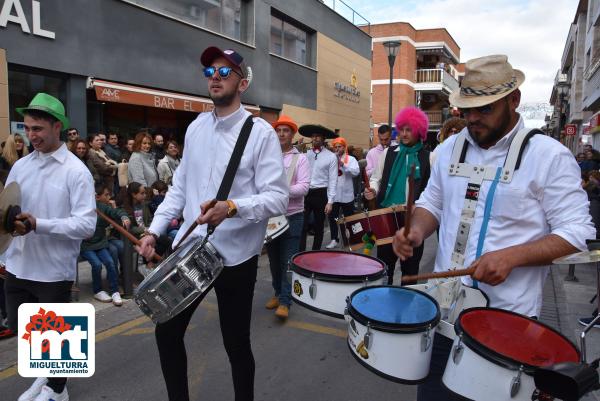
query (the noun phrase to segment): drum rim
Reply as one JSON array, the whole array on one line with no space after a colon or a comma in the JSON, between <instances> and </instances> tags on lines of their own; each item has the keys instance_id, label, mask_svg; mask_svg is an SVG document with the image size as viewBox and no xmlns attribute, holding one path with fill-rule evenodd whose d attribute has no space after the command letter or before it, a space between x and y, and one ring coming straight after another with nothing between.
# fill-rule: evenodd
<instances>
[{"instance_id":1,"label":"drum rim","mask_svg":"<svg viewBox=\"0 0 600 401\"><path fill-rule=\"evenodd\" d=\"M380 259L367 255L357 253L338 250L312 250L310 251L304 251L294 254L290 259L290 270L304 277L311 278L314 274L314 278L324 281L331 282L361 282L367 280L377 280L386 274L387 270L387 265ZM315 252L319 252L333 254L335 253L340 254L352 254L367 258L379 262L382 266L382 270L375 273L351 276L344 276L329 274L327 273L315 272L302 267L293 262L297 256Z\"/></svg>"},{"instance_id":2,"label":"drum rim","mask_svg":"<svg viewBox=\"0 0 600 401\"><path fill-rule=\"evenodd\" d=\"M555 329L546 324L515 312L493 307L476 307L462 310L455 322L455 331L457 335L465 345L469 346L471 350L480 356L503 367L512 370L517 370L522 367L525 374L532 376L536 370L544 366L537 366L515 360L488 347L477 340L472 335L462 328L461 319L464 314L474 311L482 310L499 312L517 316L524 319L529 320L557 334L577 352L578 357L580 357L580 351L571 340Z\"/></svg>"},{"instance_id":3,"label":"drum rim","mask_svg":"<svg viewBox=\"0 0 600 401\"><path fill-rule=\"evenodd\" d=\"M350 351L351 355L355 358L358 363L370 371L378 376L396 383L413 385L423 383L429 376L430 372L428 372L426 376L422 379L414 380L403 379L393 376L389 375L378 370L374 367L366 363L363 359L356 355L349 341L348 337L346 343Z\"/></svg>"},{"instance_id":4,"label":"drum rim","mask_svg":"<svg viewBox=\"0 0 600 401\"><path fill-rule=\"evenodd\" d=\"M296 298L292 296L292 301L305 308L317 313L340 319L344 319L344 315L334 312L319 308L316 307L307 303L303 302Z\"/></svg>"},{"instance_id":5,"label":"drum rim","mask_svg":"<svg viewBox=\"0 0 600 401\"><path fill-rule=\"evenodd\" d=\"M347 299L347 309L349 316L364 326L370 325L371 328L384 332L395 333L415 333L424 332L430 329L435 331L435 328L441 319L441 311L438 303L433 297L418 290L399 286L381 285L377 285L360 288L352 292L352 293ZM357 310L352 305L352 300L358 293L369 289L384 288L397 288L418 293L424 296L433 302L437 309L435 317L425 322L410 324L394 323L384 322L367 317Z\"/></svg>"},{"instance_id":6,"label":"drum rim","mask_svg":"<svg viewBox=\"0 0 600 401\"><path fill-rule=\"evenodd\" d=\"M371 217L375 217L391 213L400 212L406 212L406 205L394 205L396 206L376 209L368 212ZM353 214L352 215L339 218L336 222L338 225L353 222L367 218L367 212L363 211L359 211L361 212ZM359 218L354 216L363 216ZM384 213L383 210L388 210Z\"/></svg>"}]
</instances>

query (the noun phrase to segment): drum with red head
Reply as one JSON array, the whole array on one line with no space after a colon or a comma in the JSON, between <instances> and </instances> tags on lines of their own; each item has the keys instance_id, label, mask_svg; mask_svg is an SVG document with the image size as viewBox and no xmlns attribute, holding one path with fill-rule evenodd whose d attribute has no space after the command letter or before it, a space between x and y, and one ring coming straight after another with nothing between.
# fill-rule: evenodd
<instances>
[{"instance_id":1,"label":"drum with red head","mask_svg":"<svg viewBox=\"0 0 600 401\"><path fill-rule=\"evenodd\" d=\"M396 231L403 227L405 206L394 206L392 207L384 208L371 211L365 211L349 216L345 216L337 220L341 233L342 240L344 244L349 250L354 251L364 246L363 236L370 232L374 234L376 239L375 244L377 245L390 244Z\"/></svg>"},{"instance_id":2,"label":"drum with red head","mask_svg":"<svg viewBox=\"0 0 600 401\"><path fill-rule=\"evenodd\" d=\"M536 320L508 311L492 308L473 308L462 311L455 323L456 336L446 366L442 381L449 390L465 398L474 400L501 401L510 400L531 401L536 390L533 375L536 369L564 362L579 362L580 354L575 345L560 333Z\"/></svg>"},{"instance_id":3,"label":"drum with red head","mask_svg":"<svg viewBox=\"0 0 600 401\"><path fill-rule=\"evenodd\" d=\"M298 304L314 311L339 318L344 318L344 312L346 305L346 298L355 290L370 285L380 285L387 281L385 263L376 258L365 255L339 251L324 251L319 250L300 252L292 257L290 263L290 269L292 273L292 298Z\"/></svg>"}]
</instances>

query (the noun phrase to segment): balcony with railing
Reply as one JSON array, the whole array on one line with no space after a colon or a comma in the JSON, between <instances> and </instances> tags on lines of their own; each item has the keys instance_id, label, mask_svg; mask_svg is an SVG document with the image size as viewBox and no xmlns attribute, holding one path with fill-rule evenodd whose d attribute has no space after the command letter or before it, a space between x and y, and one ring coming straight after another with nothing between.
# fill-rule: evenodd
<instances>
[{"instance_id":1,"label":"balcony with railing","mask_svg":"<svg viewBox=\"0 0 600 401\"><path fill-rule=\"evenodd\" d=\"M357 26L366 26L370 28L370 22L360 14L342 0L318 0L349 21L353 24ZM367 29L367 33L370 33L370 29Z\"/></svg>"},{"instance_id":2,"label":"balcony with railing","mask_svg":"<svg viewBox=\"0 0 600 401\"><path fill-rule=\"evenodd\" d=\"M439 128L442 124L442 118L443 118L441 109L440 111L424 111L424 112L427 116L429 120L429 127L432 128Z\"/></svg>"},{"instance_id":3,"label":"balcony with railing","mask_svg":"<svg viewBox=\"0 0 600 401\"><path fill-rule=\"evenodd\" d=\"M415 90L426 91L444 91L449 94L459 89L459 83L455 77L444 69L440 68L436 68L432 69L419 69L415 71Z\"/></svg>"}]
</instances>

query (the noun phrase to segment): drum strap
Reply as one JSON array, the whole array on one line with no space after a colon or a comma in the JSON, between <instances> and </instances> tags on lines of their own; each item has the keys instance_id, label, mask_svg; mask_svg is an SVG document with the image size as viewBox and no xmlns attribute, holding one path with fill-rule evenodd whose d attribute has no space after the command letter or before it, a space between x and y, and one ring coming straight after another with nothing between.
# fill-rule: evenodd
<instances>
[{"instance_id":1,"label":"drum strap","mask_svg":"<svg viewBox=\"0 0 600 401\"><path fill-rule=\"evenodd\" d=\"M288 187L292 186L291 185L292 180L300 154L296 153L292 155L292 160L289 167L287 171L287 179Z\"/></svg>"},{"instance_id":2,"label":"drum strap","mask_svg":"<svg viewBox=\"0 0 600 401\"><path fill-rule=\"evenodd\" d=\"M233 181L239 165L253 126L253 117L251 114L245 121L240 132L224 175L216 196L216 200L221 201L227 200Z\"/></svg>"},{"instance_id":3,"label":"drum strap","mask_svg":"<svg viewBox=\"0 0 600 401\"><path fill-rule=\"evenodd\" d=\"M466 130L459 134L455 142L448 171L450 176L460 176L469 178L454 247L451 258L451 269L464 268L466 249L470 231L474 219L481 186L484 180L492 181L487 197L482 225L477 246L477 257L481 256L488 224L491 212L494 195L498 182L508 183L512 181L514 172L519 168L523 152L530 138L541 131L524 128L518 131L512 139L503 167L493 166L471 165L464 162L469 144L466 137L468 133Z\"/></svg>"}]
</instances>

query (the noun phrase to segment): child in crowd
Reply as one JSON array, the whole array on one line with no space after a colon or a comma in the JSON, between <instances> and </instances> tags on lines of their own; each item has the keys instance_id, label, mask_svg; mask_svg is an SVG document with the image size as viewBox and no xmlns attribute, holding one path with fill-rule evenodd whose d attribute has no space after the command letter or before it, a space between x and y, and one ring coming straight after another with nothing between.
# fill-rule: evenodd
<instances>
[{"instance_id":1,"label":"child in crowd","mask_svg":"<svg viewBox=\"0 0 600 401\"><path fill-rule=\"evenodd\" d=\"M164 201L166 194L168 190L168 185L161 181L157 181L151 186L153 195L152 200L150 203L150 209L153 215L154 214L159 205ZM167 229L167 236L173 241L178 231L181 224L180 220L176 219L172 219L171 223Z\"/></svg>"},{"instance_id":2,"label":"child in crowd","mask_svg":"<svg viewBox=\"0 0 600 401\"><path fill-rule=\"evenodd\" d=\"M122 306L122 300L118 288L118 276L116 267L112 256L109 249L109 245L107 233L108 222L98 216L95 233L92 237L82 242L81 247L81 256L91 264L94 298L102 302L112 302L116 306ZM111 192L107 185L103 181L95 184L96 202L96 208L112 219L121 222L125 228L129 228L132 222L125 211L113 208L110 204ZM106 268L109 285L110 297L102 288L102 278L101 274L102 264Z\"/></svg>"}]
</instances>

